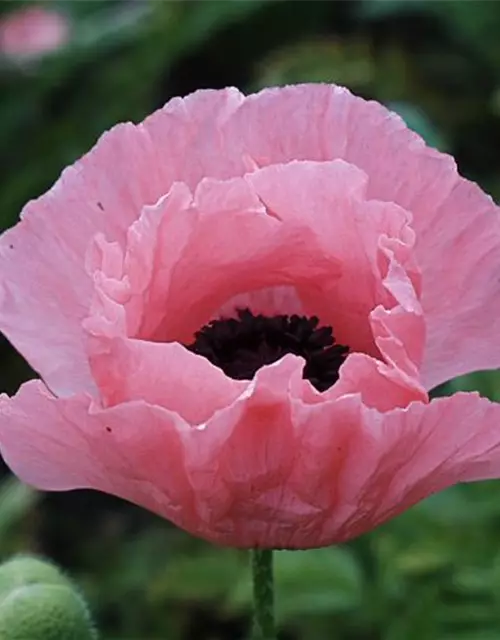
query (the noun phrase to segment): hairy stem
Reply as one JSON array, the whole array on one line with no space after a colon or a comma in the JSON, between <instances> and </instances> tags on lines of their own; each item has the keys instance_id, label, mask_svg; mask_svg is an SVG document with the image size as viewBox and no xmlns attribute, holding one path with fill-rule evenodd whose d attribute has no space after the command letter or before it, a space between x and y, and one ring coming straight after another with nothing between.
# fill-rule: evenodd
<instances>
[{"instance_id":1,"label":"hairy stem","mask_svg":"<svg viewBox=\"0 0 500 640\"><path fill-rule=\"evenodd\" d=\"M274 616L274 590L273 567L273 551L255 549L251 551L251 559L253 586L254 612L252 640L276 640L276 634Z\"/></svg>"}]
</instances>

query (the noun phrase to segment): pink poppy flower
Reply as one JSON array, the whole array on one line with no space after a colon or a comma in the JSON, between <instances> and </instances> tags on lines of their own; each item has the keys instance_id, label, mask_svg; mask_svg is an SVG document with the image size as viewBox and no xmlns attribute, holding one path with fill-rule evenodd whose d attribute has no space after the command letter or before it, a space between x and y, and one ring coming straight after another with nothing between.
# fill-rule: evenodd
<instances>
[{"instance_id":1,"label":"pink poppy flower","mask_svg":"<svg viewBox=\"0 0 500 640\"><path fill-rule=\"evenodd\" d=\"M69 22L66 17L59 12L38 6L31 6L14 11L3 18L0 22L0 53L7 57L14 59L33 59L58 49L68 41L70 29Z\"/></svg>"},{"instance_id":2,"label":"pink poppy flower","mask_svg":"<svg viewBox=\"0 0 500 640\"><path fill-rule=\"evenodd\" d=\"M170 102L139 125L121 124L104 135L90 153L67 169L49 192L26 206L20 223L0 238L0 328L43 378L23 385L15 397L0 399L0 448L7 463L22 480L46 491L88 487L114 494L156 512L191 533L217 543L239 547L306 548L338 543L362 534L433 493L455 483L500 476L500 406L469 392L430 401L427 390L461 373L500 366L500 241L498 209L476 185L458 176L453 159L431 149L395 115L334 85L308 85L266 90L244 98L237 90L203 91Z\"/></svg>"}]
</instances>

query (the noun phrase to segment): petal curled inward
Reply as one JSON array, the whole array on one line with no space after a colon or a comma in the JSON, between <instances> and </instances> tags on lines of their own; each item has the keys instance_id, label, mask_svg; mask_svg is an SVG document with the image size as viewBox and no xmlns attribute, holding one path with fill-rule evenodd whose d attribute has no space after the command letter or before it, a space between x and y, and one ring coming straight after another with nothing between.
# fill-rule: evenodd
<instances>
[{"instance_id":1,"label":"petal curled inward","mask_svg":"<svg viewBox=\"0 0 500 640\"><path fill-rule=\"evenodd\" d=\"M127 310L126 330L129 335L150 339L185 340L204 324L229 300L240 293L293 285L301 300L304 311L310 315L318 315L323 323L333 325L339 342L347 343L355 350L378 354L370 313L379 305L389 314L395 309L412 314L411 335L399 336L402 341L413 338L411 357L418 365L418 322L420 322L420 349L423 345L423 320L414 283L419 278L412 254L413 237L407 212L393 204L365 200L366 176L356 168L341 161L324 163L299 162L267 168L241 178L225 181L203 180L191 199L186 186L178 183L156 206L146 208L141 217L131 228L123 261L110 256L103 256L95 271L100 271L101 301L107 297ZM116 264L123 263L122 275L116 273ZM115 245L109 245L110 253L115 251ZM107 313L102 307L95 312Z\"/></svg>"},{"instance_id":2,"label":"petal curled inward","mask_svg":"<svg viewBox=\"0 0 500 640\"><path fill-rule=\"evenodd\" d=\"M140 400L163 407L177 413L189 424L196 425L209 420L215 412L231 404L243 391L249 383L229 378L218 368L202 357L194 354L178 343L156 343L119 337L110 339L100 338L95 340L95 347L91 355L92 370L100 391L103 402L109 407L124 402ZM196 390L196 401L193 401L193 390Z\"/></svg>"},{"instance_id":3,"label":"petal curled inward","mask_svg":"<svg viewBox=\"0 0 500 640\"><path fill-rule=\"evenodd\" d=\"M500 406L469 393L436 400L427 405L417 402L384 414L364 407L355 395L312 405L301 399L305 383L301 377L302 360L288 355L279 362L262 368L240 396L201 426L192 428L173 412L140 401L124 403L105 409L96 408L88 396L56 399L38 382L25 384L16 397L0 399L0 446L7 462L21 479L43 489L95 488L127 499L162 515L192 533L217 543L239 547L308 548L341 542L364 533L431 494L457 482L497 477L500 471Z\"/></svg>"},{"instance_id":4,"label":"petal curled inward","mask_svg":"<svg viewBox=\"0 0 500 640\"><path fill-rule=\"evenodd\" d=\"M395 203L414 214L412 225L416 234L416 253L422 272L422 304L427 326L426 346L422 366L424 381L428 389L455 376L474 370L500 367L500 342L490 338L500 332L500 234L499 207L473 183L459 176L452 158L426 146L420 137L406 127L401 118L378 103L358 98L342 87L327 85L301 85L276 89L268 89L248 97L224 128L222 135L232 139L242 155L250 156L258 167L300 160L326 161L341 158L363 170L368 177L367 197Z\"/></svg>"},{"instance_id":5,"label":"petal curled inward","mask_svg":"<svg viewBox=\"0 0 500 640\"><path fill-rule=\"evenodd\" d=\"M370 324L370 313L379 305L389 313L399 302L398 288L404 290L404 309L415 316L412 328L416 330L412 355L417 365L421 357L418 346L423 350L424 324L416 289L419 285L419 273L413 257L414 236L408 212L393 204L366 199L367 175L352 165L338 160L330 162L294 162L284 165L277 165L256 171L246 177L267 209L284 224L307 224L315 232L318 245L324 253L331 253L338 260L341 270L340 278L327 282L308 283L306 287L296 286L305 308L312 315L318 315L324 323L333 326L337 340L361 352L378 354L375 344L378 338ZM410 338L410 334L400 338L404 341Z\"/></svg>"},{"instance_id":6,"label":"petal curled inward","mask_svg":"<svg viewBox=\"0 0 500 640\"><path fill-rule=\"evenodd\" d=\"M316 232L305 223L286 224L269 214L252 187L243 177L227 181L203 180L190 200L183 200L178 194L186 195L187 186L178 184L154 207L148 207L132 229L124 256L121 278L106 270L106 263L114 268L117 261L103 255L94 275L98 295L91 316L85 324L91 333L109 332L114 318L118 320L117 335L122 335L124 328L129 336L152 340L190 342L193 336L221 307L240 293L260 290L270 287L309 285L334 282L340 275L339 259L331 252L326 252L319 246ZM116 305L124 307L124 321ZM132 230L140 225L141 234ZM109 252L115 248L109 244Z\"/></svg>"},{"instance_id":7,"label":"petal curled inward","mask_svg":"<svg viewBox=\"0 0 500 640\"><path fill-rule=\"evenodd\" d=\"M91 317L84 323L91 336L89 344L93 374L106 403L141 398L178 411L175 399L185 397L190 385L183 374L174 375L192 356L176 357L168 345L151 345L141 340L192 341L192 333L218 314L238 291L261 292L273 287L283 295L283 285L292 282L304 314L318 316L323 324L332 324L337 340L360 352L387 356L388 365L359 357L345 365L339 384L327 394L360 393L369 405L384 409L428 398L418 379L418 366L424 343L424 322L413 281L419 277L412 255L413 238L407 213L396 205L364 200L365 175L342 161L328 163L301 162L264 169L240 179L203 181L192 198L186 185L178 183L155 207L147 207L129 232L125 256L119 257L116 245L99 243L99 258L94 261L97 295ZM205 365L206 373L217 387L215 371ZM161 393L167 386L172 393Z\"/></svg>"}]
</instances>

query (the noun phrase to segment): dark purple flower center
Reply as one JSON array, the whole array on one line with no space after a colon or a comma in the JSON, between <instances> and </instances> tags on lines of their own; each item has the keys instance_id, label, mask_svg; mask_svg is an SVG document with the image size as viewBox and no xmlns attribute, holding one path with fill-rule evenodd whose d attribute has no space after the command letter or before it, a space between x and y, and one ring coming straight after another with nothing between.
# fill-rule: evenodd
<instances>
[{"instance_id":1,"label":"dark purple flower center","mask_svg":"<svg viewBox=\"0 0 500 640\"><path fill-rule=\"evenodd\" d=\"M195 341L186 347L193 352L203 356L234 379L251 379L261 366L273 363L289 353L304 357L306 363L303 370L303 377L309 380L318 391L323 391L331 387L338 379L338 371L348 354L350 348L335 343L332 328L328 326L319 327L319 319L315 316L309 317L294 315L278 315L270 317L255 315L248 309L242 309L237 312L238 317L214 320L200 329L195 335Z\"/></svg>"}]
</instances>

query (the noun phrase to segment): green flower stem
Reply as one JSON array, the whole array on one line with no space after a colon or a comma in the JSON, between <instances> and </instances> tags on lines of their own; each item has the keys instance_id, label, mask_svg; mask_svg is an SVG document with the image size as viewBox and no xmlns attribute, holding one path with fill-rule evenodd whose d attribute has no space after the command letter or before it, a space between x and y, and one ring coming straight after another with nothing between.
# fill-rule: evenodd
<instances>
[{"instance_id":1,"label":"green flower stem","mask_svg":"<svg viewBox=\"0 0 500 640\"><path fill-rule=\"evenodd\" d=\"M274 616L274 590L273 567L273 551L255 549L251 551L251 559L253 586L254 610L253 631L252 640L276 640L276 634Z\"/></svg>"}]
</instances>

